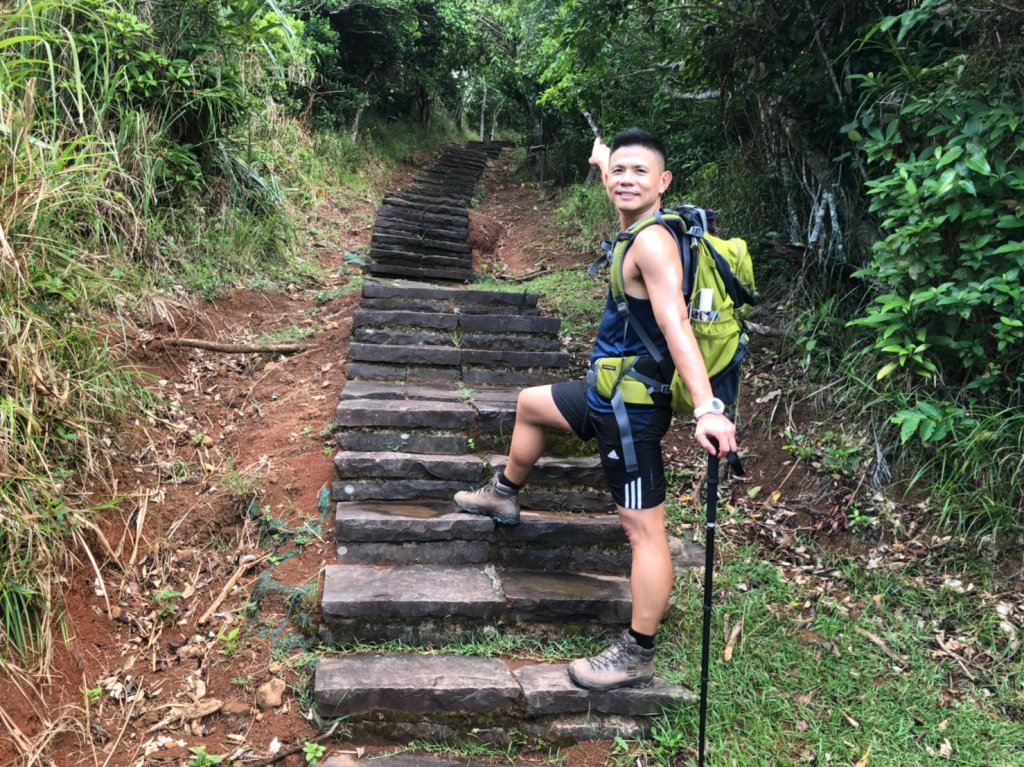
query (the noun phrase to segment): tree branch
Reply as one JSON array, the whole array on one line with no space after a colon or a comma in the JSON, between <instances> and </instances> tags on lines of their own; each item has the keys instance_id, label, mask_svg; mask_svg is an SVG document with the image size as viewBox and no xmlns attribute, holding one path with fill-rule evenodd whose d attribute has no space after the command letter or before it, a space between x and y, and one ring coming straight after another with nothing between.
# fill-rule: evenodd
<instances>
[{"instance_id":1,"label":"tree branch","mask_svg":"<svg viewBox=\"0 0 1024 767\"><path fill-rule=\"evenodd\" d=\"M306 351L307 346L299 344L233 344L190 338L172 338L156 338L158 342L168 346L181 346L199 348L217 352L230 353L293 353Z\"/></svg>"}]
</instances>

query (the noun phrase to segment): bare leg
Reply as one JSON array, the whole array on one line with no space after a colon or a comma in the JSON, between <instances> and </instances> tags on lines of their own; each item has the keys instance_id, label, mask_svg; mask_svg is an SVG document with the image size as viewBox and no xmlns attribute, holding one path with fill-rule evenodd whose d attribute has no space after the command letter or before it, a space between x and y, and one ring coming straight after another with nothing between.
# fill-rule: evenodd
<instances>
[{"instance_id":1,"label":"bare leg","mask_svg":"<svg viewBox=\"0 0 1024 767\"><path fill-rule=\"evenodd\" d=\"M666 611L673 586L673 572L664 519L664 503L656 507L640 510L618 507L619 516L631 546L632 562L630 582L632 601L632 629L641 634L654 635Z\"/></svg>"},{"instance_id":2,"label":"bare leg","mask_svg":"<svg viewBox=\"0 0 1024 767\"><path fill-rule=\"evenodd\" d=\"M518 485L524 483L532 468L545 449L547 427L556 428L565 431L571 431L571 427L556 407L551 391L551 385L526 388L520 392L517 400L516 419L511 442L507 465L504 470L505 478Z\"/></svg>"}]
</instances>

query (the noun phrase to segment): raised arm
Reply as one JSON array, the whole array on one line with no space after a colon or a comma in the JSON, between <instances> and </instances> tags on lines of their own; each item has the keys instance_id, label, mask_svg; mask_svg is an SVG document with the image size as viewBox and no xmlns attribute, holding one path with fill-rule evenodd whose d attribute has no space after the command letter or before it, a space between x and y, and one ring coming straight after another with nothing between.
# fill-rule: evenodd
<instances>
[{"instance_id":1,"label":"raised arm","mask_svg":"<svg viewBox=\"0 0 1024 767\"><path fill-rule=\"evenodd\" d=\"M600 137L596 137L592 149L588 162L592 165L596 166L600 171L604 180L608 172L610 149L602 140Z\"/></svg>"}]
</instances>

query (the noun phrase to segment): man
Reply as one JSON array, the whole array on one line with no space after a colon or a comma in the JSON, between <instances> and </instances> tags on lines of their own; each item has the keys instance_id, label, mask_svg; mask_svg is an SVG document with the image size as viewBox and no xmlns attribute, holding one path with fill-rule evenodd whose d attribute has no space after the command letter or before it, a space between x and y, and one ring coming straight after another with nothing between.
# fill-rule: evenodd
<instances>
[{"instance_id":1,"label":"man","mask_svg":"<svg viewBox=\"0 0 1024 767\"><path fill-rule=\"evenodd\" d=\"M637 460L637 470L627 475L618 425L610 403L581 380L528 388L520 392L507 466L481 489L456 493L454 502L465 511L490 516L502 524L519 522L518 492L544 449L548 427L574 433L582 439L596 438L605 474L632 551L630 582L632 605L631 626L600 655L574 661L569 667L569 675L578 686L596 690L649 685L654 677L654 637L668 604L674 577L664 521L665 479L661 443L672 419L669 402L650 406L626 406ZM714 398L709 378L692 330L682 290L682 264L673 235L663 226L648 226L639 233L624 256L623 275L631 322L639 321L662 352L668 353L697 406L695 436L703 448L722 457L737 449L734 424L721 413L720 401ZM672 179L662 142L646 131L633 127L615 138L610 149L598 138L589 161L600 168L608 196L618 213L622 230L660 209L662 198ZM590 359L647 354L643 342L616 312L610 292Z\"/></svg>"}]
</instances>

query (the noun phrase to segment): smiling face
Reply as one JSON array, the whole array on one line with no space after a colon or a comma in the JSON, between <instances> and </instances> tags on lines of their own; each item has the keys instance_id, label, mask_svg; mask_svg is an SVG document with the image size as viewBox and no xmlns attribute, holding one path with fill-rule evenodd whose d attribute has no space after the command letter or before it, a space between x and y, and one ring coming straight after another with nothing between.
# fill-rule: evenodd
<instances>
[{"instance_id":1,"label":"smiling face","mask_svg":"<svg viewBox=\"0 0 1024 767\"><path fill-rule=\"evenodd\" d=\"M665 170L663 159L659 153L641 145L624 145L611 153L605 184L608 195L619 214L624 228L654 211L660 206L661 196L667 190L672 178L671 172Z\"/></svg>"}]
</instances>

